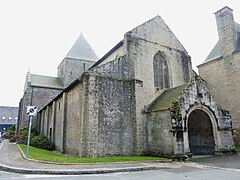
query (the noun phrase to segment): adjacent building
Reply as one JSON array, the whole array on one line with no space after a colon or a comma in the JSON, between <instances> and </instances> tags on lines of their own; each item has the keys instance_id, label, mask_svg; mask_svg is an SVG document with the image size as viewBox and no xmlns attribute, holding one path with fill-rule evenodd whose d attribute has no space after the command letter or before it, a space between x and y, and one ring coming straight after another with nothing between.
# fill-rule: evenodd
<instances>
[{"instance_id":1,"label":"adjacent building","mask_svg":"<svg viewBox=\"0 0 240 180\"><path fill-rule=\"evenodd\" d=\"M16 124L18 120L18 107L12 107L4 106L0 106L0 132L2 133L7 131L11 126L16 125Z\"/></svg>"},{"instance_id":2,"label":"adjacent building","mask_svg":"<svg viewBox=\"0 0 240 180\"><path fill-rule=\"evenodd\" d=\"M214 99L223 109L228 109L232 118L234 137L236 143L240 144L240 110L239 108L240 104L240 100L239 96L240 92L240 32L240 25L234 21L233 10L228 7L224 7L215 13L216 20L219 40L218 41L204 62L198 66L200 76L206 81L206 84Z\"/></svg>"}]
</instances>

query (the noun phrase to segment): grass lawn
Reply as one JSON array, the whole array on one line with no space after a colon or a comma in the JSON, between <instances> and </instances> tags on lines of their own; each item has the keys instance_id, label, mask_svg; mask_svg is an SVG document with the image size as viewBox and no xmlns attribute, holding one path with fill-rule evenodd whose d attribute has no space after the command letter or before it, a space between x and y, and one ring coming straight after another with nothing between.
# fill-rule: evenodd
<instances>
[{"instance_id":1,"label":"grass lawn","mask_svg":"<svg viewBox=\"0 0 240 180\"><path fill-rule=\"evenodd\" d=\"M31 159L45 161L52 162L71 163L95 163L114 162L119 162L136 161L140 161L159 160L168 160L170 159L157 157L143 156L117 156L113 157L93 158L80 158L67 156L59 154L55 152L37 148L33 147L30 146L29 151L28 157ZM26 145L22 144L19 144L20 147L25 154L26 152Z\"/></svg>"},{"instance_id":2,"label":"grass lawn","mask_svg":"<svg viewBox=\"0 0 240 180\"><path fill-rule=\"evenodd\" d=\"M235 147L238 153L239 151L240 153L240 144L236 144Z\"/></svg>"}]
</instances>

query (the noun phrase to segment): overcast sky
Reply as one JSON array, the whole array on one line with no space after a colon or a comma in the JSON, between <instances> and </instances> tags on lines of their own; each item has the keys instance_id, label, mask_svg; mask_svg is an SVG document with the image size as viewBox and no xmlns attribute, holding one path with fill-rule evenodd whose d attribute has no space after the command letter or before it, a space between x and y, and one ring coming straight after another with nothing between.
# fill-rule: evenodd
<instances>
[{"instance_id":1,"label":"overcast sky","mask_svg":"<svg viewBox=\"0 0 240 180\"><path fill-rule=\"evenodd\" d=\"M192 58L193 68L197 70L196 66L202 63L217 41L218 37L214 13L223 7L228 6L233 9L235 21L240 23L240 0L202 0L200 1L190 0L90 0L0 0L0 80L1 84L0 89L0 106L18 106L19 101L22 96L26 74L29 69L31 73L52 76L56 76L58 66L82 31L84 36L91 45L100 58L124 37L124 33L154 17L159 14L183 45Z\"/></svg>"}]
</instances>

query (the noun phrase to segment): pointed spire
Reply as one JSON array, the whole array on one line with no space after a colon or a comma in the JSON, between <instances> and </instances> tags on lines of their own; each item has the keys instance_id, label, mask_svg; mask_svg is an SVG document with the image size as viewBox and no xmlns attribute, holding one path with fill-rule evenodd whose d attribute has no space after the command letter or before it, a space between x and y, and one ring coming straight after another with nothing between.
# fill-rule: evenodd
<instances>
[{"instance_id":1,"label":"pointed spire","mask_svg":"<svg viewBox=\"0 0 240 180\"><path fill-rule=\"evenodd\" d=\"M68 53L66 57L68 58L81 59L86 60L90 60L94 61L98 60L98 57L90 45L84 37L82 33L82 31L80 35L78 38L75 42L74 44Z\"/></svg>"}]
</instances>

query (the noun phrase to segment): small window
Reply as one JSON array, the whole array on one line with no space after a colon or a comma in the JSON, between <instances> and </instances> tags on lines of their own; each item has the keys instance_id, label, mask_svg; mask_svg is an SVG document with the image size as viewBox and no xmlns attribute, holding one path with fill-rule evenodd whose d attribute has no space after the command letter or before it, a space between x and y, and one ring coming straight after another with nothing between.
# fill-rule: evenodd
<instances>
[{"instance_id":1,"label":"small window","mask_svg":"<svg viewBox=\"0 0 240 180\"><path fill-rule=\"evenodd\" d=\"M6 118L7 117L2 117L2 120L5 120Z\"/></svg>"},{"instance_id":2,"label":"small window","mask_svg":"<svg viewBox=\"0 0 240 180\"><path fill-rule=\"evenodd\" d=\"M60 101L59 103L59 111L60 109Z\"/></svg>"},{"instance_id":3,"label":"small window","mask_svg":"<svg viewBox=\"0 0 240 180\"><path fill-rule=\"evenodd\" d=\"M16 122L18 119L18 117L15 117Z\"/></svg>"},{"instance_id":4,"label":"small window","mask_svg":"<svg viewBox=\"0 0 240 180\"><path fill-rule=\"evenodd\" d=\"M13 118L11 116L7 119L11 120Z\"/></svg>"},{"instance_id":5,"label":"small window","mask_svg":"<svg viewBox=\"0 0 240 180\"><path fill-rule=\"evenodd\" d=\"M83 63L83 70L85 71L86 70L85 63Z\"/></svg>"},{"instance_id":6,"label":"small window","mask_svg":"<svg viewBox=\"0 0 240 180\"><path fill-rule=\"evenodd\" d=\"M236 51L240 51L240 32L237 32L237 40L236 47Z\"/></svg>"}]
</instances>

